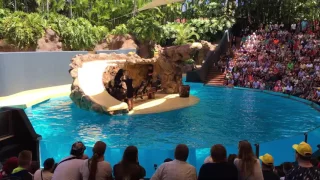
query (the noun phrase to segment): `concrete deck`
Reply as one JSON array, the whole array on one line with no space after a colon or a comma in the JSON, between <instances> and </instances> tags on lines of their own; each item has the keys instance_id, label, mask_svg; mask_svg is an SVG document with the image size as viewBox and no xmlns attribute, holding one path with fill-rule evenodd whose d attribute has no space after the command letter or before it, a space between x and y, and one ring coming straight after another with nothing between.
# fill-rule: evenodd
<instances>
[{"instance_id":1,"label":"concrete deck","mask_svg":"<svg viewBox=\"0 0 320 180\"><path fill-rule=\"evenodd\" d=\"M139 99L139 98L134 100L134 106L133 110L128 113L130 114L148 114L165 112L167 111L179 109L191 106L196 104L199 102L199 98L195 97L196 96L191 96L188 98L181 98L180 99L179 94L157 94L155 95L155 99L148 99L145 96L143 100Z\"/></svg>"},{"instance_id":2,"label":"concrete deck","mask_svg":"<svg viewBox=\"0 0 320 180\"><path fill-rule=\"evenodd\" d=\"M134 100L134 106L133 110L128 113L130 114L144 114L159 113L174 110L191 106L199 102L199 98L192 96L188 98L180 98L178 94L156 94L156 99L148 99L145 95L144 99L138 98ZM10 96L0 97L0 107L8 106L20 108L24 109L40 103L52 98L65 96L69 96L70 92L70 85L65 85L45 88L26 91L11 95Z\"/></svg>"},{"instance_id":3,"label":"concrete deck","mask_svg":"<svg viewBox=\"0 0 320 180\"><path fill-rule=\"evenodd\" d=\"M9 96L1 97L0 98L0 107L8 106L20 108L27 108L52 98L64 96L69 96L69 95L71 91L71 85L70 84L66 85L52 87L37 89L25 91L15 94Z\"/></svg>"}]
</instances>

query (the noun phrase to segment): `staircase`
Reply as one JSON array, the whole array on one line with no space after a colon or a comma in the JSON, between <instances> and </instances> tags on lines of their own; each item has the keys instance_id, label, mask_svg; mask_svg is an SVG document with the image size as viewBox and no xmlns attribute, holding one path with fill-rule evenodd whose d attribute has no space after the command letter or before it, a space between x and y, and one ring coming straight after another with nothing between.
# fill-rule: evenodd
<instances>
[{"instance_id":1,"label":"staircase","mask_svg":"<svg viewBox=\"0 0 320 180\"><path fill-rule=\"evenodd\" d=\"M226 74L221 72L218 68L219 67L213 67L209 70L206 81L206 85L217 86L223 86L224 84Z\"/></svg>"}]
</instances>

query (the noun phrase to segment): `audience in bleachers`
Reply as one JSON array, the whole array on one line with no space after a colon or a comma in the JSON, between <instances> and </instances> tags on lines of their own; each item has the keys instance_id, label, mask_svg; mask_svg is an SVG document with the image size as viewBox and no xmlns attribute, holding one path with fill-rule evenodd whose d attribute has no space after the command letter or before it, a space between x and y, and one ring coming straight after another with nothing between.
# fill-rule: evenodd
<instances>
[{"instance_id":1,"label":"audience in bleachers","mask_svg":"<svg viewBox=\"0 0 320 180\"><path fill-rule=\"evenodd\" d=\"M138 156L138 149L134 146L128 146L125 150L121 162L120 162L114 166L113 171L113 175L114 173L115 180L126 180L124 179L137 180L142 179L145 177L146 173L145 169L141 166L139 165Z\"/></svg>"},{"instance_id":2,"label":"audience in bleachers","mask_svg":"<svg viewBox=\"0 0 320 180\"><path fill-rule=\"evenodd\" d=\"M45 160L43 164L44 168L42 169L37 170L34 174L34 180L51 180L53 175L53 167L54 169L55 162L53 158L49 158Z\"/></svg>"},{"instance_id":3,"label":"audience in bleachers","mask_svg":"<svg viewBox=\"0 0 320 180\"><path fill-rule=\"evenodd\" d=\"M218 144L211 147L210 154L211 159L204 163L200 169L198 179L195 167L186 162L189 155L189 150L187 146L183 144L178 144L174 152L175 160L169 158L165 159L163 164L158 167L150 180L247 180L320 180L320 170L317 166L317 162L312 160L311 156L313 152L311 146L304 142L293 145L297 164L296 168L293 163L286 162L278 166L274 167L274 158L269 154L265 154L257 159L254 155L251 144L245 140L239 142L238 149L238 155L230 154L228 158L226 149L222 144ZM111 165L105 161L104 156L107 145L101 141L97 141L93 148L93 155L89 160L84 153L86 146L81 142L77 142L72 145L70 156L63 159L57 166L55 171L55 161L51 158L45 160L43 169L37 170L33 176L29 169L32 162L32 155L30 151L21 151L18 158L12 157L5 162L1 172L0 180L49 180L53 179L66 180L106 180L110 179L121 180L142 180L146 175L145 169L139 165L138 156L138 149L134 146L129 146L125 149L122 160L113 167L113 178ZM261 168L259 159L261 160L262 168Z\"/></svg>"},{"instance_id":4,"label":"audience in bleachers","mask_svg":"<svg viewBox=\"0 0 320 180\"><path fill-rule=\"evenodd\" d=\"M172 161L163 163L156 171L150 180L195 180L197 179L197 175L195 167L186 162L188 158L189 154L189 150L187 146L184 144L180 144L176 146L175 153L174 152L175 159Z\"/></svg>"},{"instance_id":5,"label":"audience in bleachers","mask_svg":"<svg viewBox=\"0 0 320 180\"><path fill-rule=\"evenodd\" d=\"M200 168L198 180L207 180L216 179L220 180L224 179L229 180L238 180L238 171L236 167L233 163L233 160L231 163L227 161L227 152L224 146L220 144L216 144L218 145L214 145L211 149L211 155L213 162L211 162L203 164L201 168Z\"/></svg>"},{"instance_id":6,"label":"audience in bleachers","mask_svg":"<svg viewBox=\"0 0 320 180\"><path fill-rule=\"evenodd\" d=\"M320 101L320 89L316 88L320 86L320 36L310 30L302 32L293 32L293 33L283 29L273 29L269 28L268 30L260 29L252 34L247 34L243 36L242 47L238 50L234 49L234 57L231 61L230 58L225 58L224 62L229 62L229 64L226 73L226 79L225 84L229 86L235 86L280 92L292 95L319 103Z\"/></svg>"}]
</instances>

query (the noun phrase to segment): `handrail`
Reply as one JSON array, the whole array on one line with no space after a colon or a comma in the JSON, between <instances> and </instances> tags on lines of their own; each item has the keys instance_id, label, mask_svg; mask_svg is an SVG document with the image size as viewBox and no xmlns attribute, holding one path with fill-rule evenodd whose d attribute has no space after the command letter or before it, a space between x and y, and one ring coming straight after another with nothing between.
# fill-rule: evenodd
<instances>
[{"instance_id":1,"label":"handrail","mask_svg":"<svg viewBox=\"0 0 320 180\"><path fill-rule=\"evenodd\" d=\"M206 80L208 74L214 63L215 62L219 61L220 57L220 55L227 52L229 48L228 43L230 40L229 34L229 30L226 30L218 45L214 50L210 52L204 63L198 72L201 80L202 80L203 83L207 83Z\"/></svg>"},{"instance_id":2,"label":"handrail","mask_svg":"<svg viewBox=\"0 0 320 180\"><path fill-rule=\"evenodd\" d=\"M260 149L260 145L259 144L255 144L256 149L255 150L256 157L259 158Z\"/></svg>"}]
</instances>

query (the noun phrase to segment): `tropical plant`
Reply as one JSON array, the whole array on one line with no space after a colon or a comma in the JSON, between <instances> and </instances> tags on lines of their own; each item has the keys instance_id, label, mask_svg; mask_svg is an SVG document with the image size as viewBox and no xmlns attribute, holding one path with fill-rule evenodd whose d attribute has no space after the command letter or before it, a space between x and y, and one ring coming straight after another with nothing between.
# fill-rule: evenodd
<instances>
[{"instance_id":1,"label":"tropical plant","mask_svg":"<svg viewBox=\"0 0 320 180\"><path fill-rule=\"evenodd\" d=\"M110 34L115 35L124 35L129 34L129 31L126 25L125 24L121 24L117 26L116 25L115 29L112 30Z\"/></svg>"},{"instance_id":2,"label":"tropical plant","mask_svg":"<svg viewBox=\"0 0 320 180\"><path fill-rule=\"evenodd\" d=\"M195 41L195 40L199 40L200 36L195 32L195 28L190 26L189 24L184 24L176 23L178 24L173 24L173 28L175 28L176 32L176 36L174 42L172 42L176 45L181 45L191 43Z\"/></svg>"},{"instance_id":3,"label":"tropical plant","mask_svg":"<svg viewBox=\"0 0 320 180\"><path fill-rule=\"evenodd\" d=\"M4 37L5 29L4 31L4 26L3 19L9 15L10 13L11 12L7 9L0 9L0 39L3 39Z\"/></svg>"},{"instance_id":4,"label":"tropical plant","mask_svg":"<svg viewBox=\"0 0 320 180\"><path fill-rule=\"evenodd\" d=\"M3 34L4 38L10 43L15 45L22 49L28 49L28 48L36 46L37 42L38 39L42 37L45 31L44 31L47 25L46 22L40 14L34 13L27 14L27 13L17 11L17 12L13 13L6 17L2 20L2 29L4 33Z\"/></svg>"},{"instance_id":5,"label":"tropical plant","mask_svg":"<svg viewBox=\"0 0 320 180\"><path fill-rule=\"evenodd\" d=\"M162 29L161 26L161 22L164 16L164 15L159 8L154 8L154 9L147 11L139 13L138 15L132 18L128 21L128 28L130 31L130 33L134 35L138 40L146 42L159 42Z\"/></svg>"},{"instance_id":6,"label":"tropical plant","mask_svg":"<svg viewBox=\"0 0 320 180\"><path fill-rule=\"evenodd\" d=\"M106 27L100 26L92 26L92 24L87 20L83 18L79 18L75 19L70 19L64 26L60 31L59 34L66 49L75 50L91 50L94 46L96 44L104 38L108 31Z\"/></svg>"}]
</instances>

